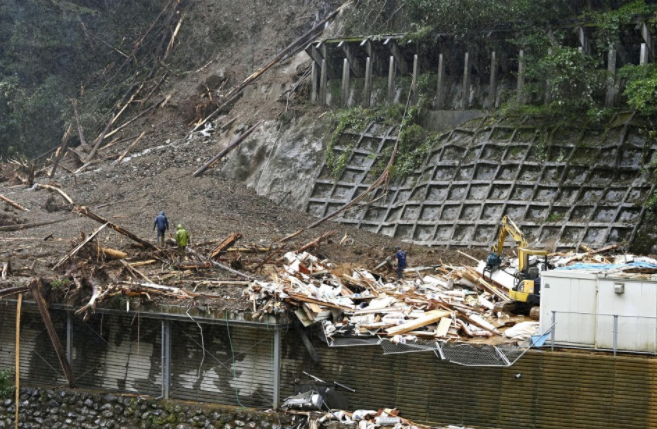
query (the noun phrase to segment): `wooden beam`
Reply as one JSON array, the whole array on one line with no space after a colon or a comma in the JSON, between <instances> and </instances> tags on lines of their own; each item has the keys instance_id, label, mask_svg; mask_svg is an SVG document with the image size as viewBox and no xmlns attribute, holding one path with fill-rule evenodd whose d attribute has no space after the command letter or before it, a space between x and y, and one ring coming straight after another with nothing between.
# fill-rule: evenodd
<instances>
[{"instance_id":1,"label":"wooden beam","mask_svg":"<svg viewBox=\"0 0 657 429\"><path fill-rule=\"evenodd\" d=\"M451 312L444 310L433 310L427 312L421 317L398 326L386 329L386 333L390 336L401 334L429 325L438 321L442 318L451 316Z\"/></svg>"},{"instance_id":2,"label":"wooden beam","mask_svg":"<svg viewBox=\"0 0 657 429\"><path fill-rule=\"evenodd\" d=\"M93 213L87 208L83 206L76 206L73 211L87 217L100 223L106 224L117 232L127 237L141 245L146 249L157 250L156 246L140 238L134 234L107 220Z\"/></svg>"},{"instance_id":3,"label":"wooden beam","mask_svg":"<svg viewBox=\"0 0 657 429\"><path fill-rule=\"evenodd\" d=\"M38 307L46 328L48 335L49 336L66 377L70 388L75 388L75 379L60 340L53 325L47 305L41 292L41 279L33 279L29 286L34 299Z\"/></svg>"},{"instance_id":4,"label":"wooden beam","mask_svg":"<svg viewBox=\"0 0 657 429\"><path fill-rule=\"evenodd\" d=\"M20 337L21 315L22 300L23 296L21 292L18 297L17 306L16 324L15 343L15 429L18 429L19 417L19 411L20 379Z\"/></svg>"}]
</instances>

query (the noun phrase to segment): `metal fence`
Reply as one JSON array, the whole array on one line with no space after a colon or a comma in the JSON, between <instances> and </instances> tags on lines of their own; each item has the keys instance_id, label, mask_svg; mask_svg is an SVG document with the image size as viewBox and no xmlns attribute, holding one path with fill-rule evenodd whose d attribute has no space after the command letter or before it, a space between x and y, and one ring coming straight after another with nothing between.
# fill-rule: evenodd
<instances>
[{"instance_id":1,"label":"metal fence","mask_svg":"<svg viewBox=\"0 0 657 429\"><path fill-rule=\"evenodd\" d=\"M625 352L651 354L657 354L657 317L627 316L608 314L552 311L551 316L551 323L553 327L549 340L545 344L551 347L590 349L594 350L609 351L614 353Z\"/></svg>"}]
</instances>

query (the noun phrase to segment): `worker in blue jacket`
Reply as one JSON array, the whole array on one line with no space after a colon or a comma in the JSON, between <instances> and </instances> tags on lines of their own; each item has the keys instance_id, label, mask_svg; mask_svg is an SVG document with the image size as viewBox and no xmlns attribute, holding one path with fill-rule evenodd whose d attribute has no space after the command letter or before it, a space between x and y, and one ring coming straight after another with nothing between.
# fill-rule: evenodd
<instances>
[{"instance_id":1,"label":"worker in blue jacket","mask_svg":"<svg viewBox=\"0 0 657 429\"><path fill-rule=\"evenodd\" d=\"M395 246L395 256L397 260L397 271L398 279L402 279L403 273L403 268L404 270L407 266L406 259L406 254L399 246Z\"/></svg>"},{"instance_id":2,"label":"worker in blue jacket","mask_svg":"<svg viewBox=\"0 0 657 429\"><path fill-rule=\"evenodd\" d=\"M158 245L164 246L165 242L165 234L169 227L169 223L164 211L160 211L160 212L154 221L153 230L157 229L157 241ZM161 239L161 244L160 242Z\"/></svg>"}]
</instances>

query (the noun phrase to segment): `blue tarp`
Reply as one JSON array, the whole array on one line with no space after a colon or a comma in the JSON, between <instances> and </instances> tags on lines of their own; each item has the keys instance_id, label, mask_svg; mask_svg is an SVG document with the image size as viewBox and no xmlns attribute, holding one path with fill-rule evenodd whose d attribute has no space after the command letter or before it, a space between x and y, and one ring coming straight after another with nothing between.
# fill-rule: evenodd
<instances>
[{"instance_id":1,"label":"blue tarp","mask_svg":"<svg viewBox=\"0 0 657 429\"><path fill-rule=\"evenodd\" d=\"M556 270L595 270L599 271L604 270L610 270L628 268L648 268L657 269L657 265L649 263L643 262L630 262L632 263L620 264L606 264L584 263L576 263L572 265L561 267L556 268Z\"/></svg>"}]
</instances>

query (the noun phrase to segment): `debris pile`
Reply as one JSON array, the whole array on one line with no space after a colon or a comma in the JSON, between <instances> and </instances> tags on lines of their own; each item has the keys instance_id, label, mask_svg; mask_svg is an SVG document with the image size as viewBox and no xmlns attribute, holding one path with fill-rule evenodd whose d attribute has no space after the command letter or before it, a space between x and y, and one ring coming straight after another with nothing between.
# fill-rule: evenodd
<instances>
[{"instance_id":1,"label":"debris pile","mask_svg":"<svg viewBox=\"0 0 657 429\"><path fill-rule=\"evenodd\" d=\"M305 326L320 322L327 338L371 336L385 337L394 343L414 342L419 339L432 340L438 339L458 340L464 337L489 337L501 335L500 327L493 322L493 310L496 302L509 300L507 292L501 285L486 281L480 271L470 267L435 266L412 269L413 274L407 279L391 282L381 275L362 268L356 269L349 273L341 273L328 261L322 261L307 252L297 253L289 252L284 255L284 266L268 281L254 281L243 293L252 302L257 316L269 313L293 312Z\"/></svg>"}]
</instances>

